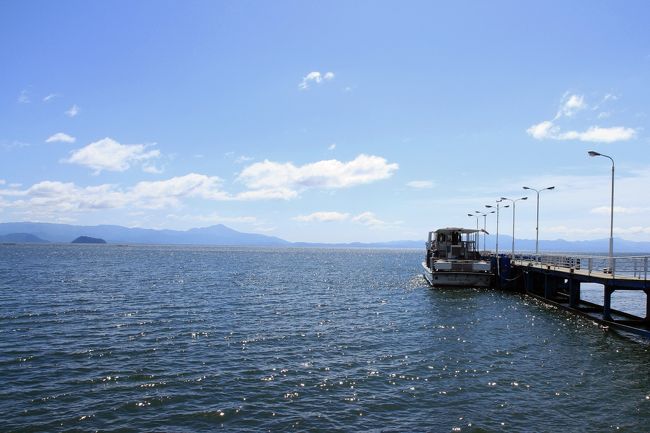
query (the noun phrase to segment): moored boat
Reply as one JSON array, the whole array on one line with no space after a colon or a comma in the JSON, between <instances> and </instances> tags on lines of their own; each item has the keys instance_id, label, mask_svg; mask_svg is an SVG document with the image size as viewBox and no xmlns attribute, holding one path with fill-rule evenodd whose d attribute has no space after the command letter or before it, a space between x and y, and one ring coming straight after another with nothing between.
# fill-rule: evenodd
<instances>
[{"instance_id":1,"label":"moored boat","mask_svg":"<svg viewBox=\"0 0 650 433\"><path fill-rule=\"evenodd\" d=\"M490 287L493 275L491 262L483 258L477 248L477 243L474 239L480 230L457 228L444 228L429 232L426 247L426 258L422 265L424 269L424 276L430 285L436 287Z\"/></svg>"}]
</instances>

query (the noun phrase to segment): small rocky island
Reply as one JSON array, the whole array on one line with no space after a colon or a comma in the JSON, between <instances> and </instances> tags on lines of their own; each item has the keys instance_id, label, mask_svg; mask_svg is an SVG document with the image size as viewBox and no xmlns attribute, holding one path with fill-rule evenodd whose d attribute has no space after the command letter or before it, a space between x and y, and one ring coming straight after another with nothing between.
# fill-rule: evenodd
<instances>
[{"instance_id":1,"label":"small rocky island","mask_svg":"<svg viewBox=\"0 0 650 433\"><path fill-rule=\"evenodd\" d=\"M107 242L103 239L99 238L95 238L87 236L79 236L70 243L77 244L106 244Z\"/></svg>"}]
</instances>

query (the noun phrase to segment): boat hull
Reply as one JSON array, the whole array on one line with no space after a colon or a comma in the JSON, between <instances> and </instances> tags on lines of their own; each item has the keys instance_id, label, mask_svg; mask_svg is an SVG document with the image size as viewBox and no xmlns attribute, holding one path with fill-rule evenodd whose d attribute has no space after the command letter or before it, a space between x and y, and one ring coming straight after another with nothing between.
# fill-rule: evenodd
<instances>
[{"instance_id":1,"label":"boat hull","mask_svg":"<svg viewBox=\"0 0 650 433\"><path fill-rule=\"evenodd\" d=\"M423 274L428 283L434 287L491 287L492 274L488 272L451 271L433 271L422 262L423 270Z\"/></svg>"}]
</instances>

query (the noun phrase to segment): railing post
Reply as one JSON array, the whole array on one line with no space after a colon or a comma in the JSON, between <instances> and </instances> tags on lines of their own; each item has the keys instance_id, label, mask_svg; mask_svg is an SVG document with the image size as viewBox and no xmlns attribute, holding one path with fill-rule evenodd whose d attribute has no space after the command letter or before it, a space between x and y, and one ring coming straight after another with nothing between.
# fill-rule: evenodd
<instances>
[{"instance_id":1,"label":"railing post","mask_svg":"<svg viewBox=\"0 0 650 433\"><path fill-rule=\"evenodd\" d=\"M588 260L588 275L591 275L592 271L592 257L589 257Z\"/></svg>"},{"instance_id":2,"label":"railing post","mask_svg":"<svg viewBox=\"0 0 650 433\"><path fill-rule=\"evenodd\" d=\"M644 257L644 280L647 280L648 262L648 256Z\"/></svg>"},{"instance_id":3,"label":"railing post","mask_svg":"<svg viewBox=\"0 0 650 433\"><path fill-rule=\"evenodd\" d=\"M616 259L614 256L612 259L612 269L610 269L612 276L612 278L615 278L616 270Z\"/></svg>"}]
</instances>

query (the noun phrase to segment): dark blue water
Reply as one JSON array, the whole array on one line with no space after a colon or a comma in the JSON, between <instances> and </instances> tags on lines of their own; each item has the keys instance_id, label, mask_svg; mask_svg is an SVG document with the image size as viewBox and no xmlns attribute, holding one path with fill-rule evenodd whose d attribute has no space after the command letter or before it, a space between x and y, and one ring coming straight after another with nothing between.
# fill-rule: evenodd
<instances>
[{"instance_id":1,"label":"dark blue water","mask_svg":"<svg viewBox=\"0 0 650 433\"><path fill-rule=\"evenodd\" d=\"M489 290L430 290L420 275L421 251L397 251L111 246L66 245L60 246L0 246L0 431L251 431L452 431L475 432L506 431L647 431L650 424L650 345L603 329L591 322L520 296Z\"/></svg>"}]
</instances>

